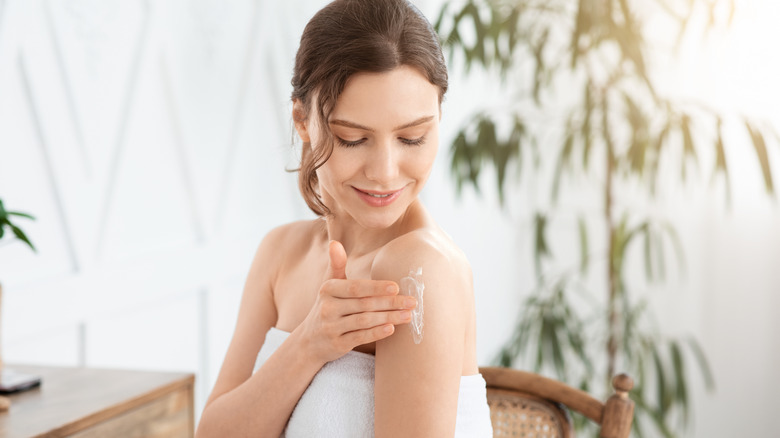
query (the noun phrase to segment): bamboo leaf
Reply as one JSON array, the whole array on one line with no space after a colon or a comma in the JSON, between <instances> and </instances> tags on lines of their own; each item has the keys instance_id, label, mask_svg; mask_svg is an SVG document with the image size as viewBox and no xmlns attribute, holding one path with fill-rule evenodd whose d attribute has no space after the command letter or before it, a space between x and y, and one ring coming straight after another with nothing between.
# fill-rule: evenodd
<instances>
[{"instance_id":1,"label":"bamboo leaf","mask_svg":"<svg viewBox=\"0 0 780 438\"><path fill-rule=\"evenodd\" d=\"M558 329L562 324L554 318L551 322L550 342L552 353L552 359L559 379L563 380L565 376L564 372L565 368L563 353L558 335Z\"/></svg>"},{"instance_id":2,"label":"bamboo leaf","mask_svg":"<svg viewBox=\"0 0 780 438\"><path fill-rule=\"evenodd\" d=\"M588 168L590 153L592 145L591 122L593 108L592 91L591 92L592 84L589 80L585 88L584 108L585 115L581 127L580 132L584 142L583 149L583 168L587 170Z\"/></svg>"},{"instance_id":3,"label":"bamboo leaf","mask_svg":"<svg viewBox=\"0 0 780 438\"><path fill-rule=\"evenodd\" d=\"M587 225L584 218L581 214L578 218L579 241L580 243L580 273L584 275L587 271L589 264L589 251L588 238Z\"/></svg>"},{"instance_id":4,"label":"bamboo leaf","mask_svg":"<svg viewBox=\"0 0 780 438\"><path fill-rule=\"evenodd\" d=\"M653 345L652 351L654 366L655 364L657 391L657 396L659 408L659 411L665 415L671 402L671 398L667 391L667 381L665 369L657 349L655 345Z\"/></svg>"},{"instance_id":5,"label":"bamboo leaf","mask_svg":"<svg viewBox=\"0 0 780 438\"><path fill-rule=\"evenodd\" d=\"M704 353L696 339L691 337L692 338L688 338L688 343L693 353L703 377L707 390L711 391L715 391L715 383L712 371Z\"/></svg>"},{"instance_id":6,"label":"bamboo leaf","mask_svg":"<svg viewBox=\"0 0 780 438\"><path fill-rule=\"evenodd\" d=\"M546 236L547 217L537 211L535 218L535 239L534 256L536 272L538 277L541 277L541 264L543 259L551 256L551 254L547 243Z\"/></svg>"},{"instance_id":7,"label":"bamboo leaf","mask_svg":"<svg viewBox=\"0 0 780 438\"><path fill-rule=\"evenodd\" d=\"M687 115L683 115L680 123L680 127L683 137L683 157L681 165L681 172L682 180L686 181L686 173L687 163L689 158L693 160L694 164L698 165L698 160L692 136L691 131L691 118Z\"/></svg>"},{"instance_id":8,"label":"bamboo leaf","mask_svg":"<svg viewBox=\"0 0 780 438\"><path fill-rule=\"evenodd\" d=\"M671 121L668 119L663 128L656 137L654 146L655 156L648 173L648 183L651 196L654 197L657 189L657 178L659 161L663 151L663 147L671 128Z\"/></svg>"},{"instance_id":9,"label":"bamboo leaf","mask_svg":"<svg viewBox=\"0 0 780 438\"><path fill-rule=\"evenodd\" d=\"M556 169L553 181L551 196L553 204L557 203L559 195L561 181L564 169L569 168L571 152L572 152L573 146L574 135L570 127L567 127L567 132L566 137L557 161Z\"/></svg>"},{"instance_id":10,"label":"bamboo leaf","mask_svg":"<svg viewBox=\"0 0 780 438\"><path fill-rule=\"evenodd\" d=\"M726 192L727 200L730 200L730 185L728 168L725 154L725 150L723 141L722 122L721 117L717 117L717 135L715 143L716 155L716 159L715 168L712 175L710 184L713 184L717 175L722 173L724 177L726 185Z\"/></svg>"},{"instance_id":11,"label":"bamboo leaf","mask_svg":"<svg viewBox=\"0 0 780 438\"><path fill-rule=\"evenodd\" d=\"M649 226L645 228L643 233L644 237L644 249L645 269L646 277L648 281L652 281L654 278L653 262L652 257L651 234L650 228Z\"/></svg>"},{"instance_id":12,"label":"bamboo leaf","mask_svg":"<svg viewBox=\"0 0 780 438\"><path fill-rule=\"evenodd\" d=\"M664 221L661 224L663 230L666 231L666 234L671 242L674 249L677 261L680 267L680 272L684 277L687 273L687 266L683 246L681 242L680 238L677 232L673 226L669 223Z\"/></svg>"},{"instance_id":13,"label":"bamboo leaf","mask_svg":"<svg viewBox=\"0 0 780 438\"><path fill-rule=\"evenodd\" d=\"M506 144L510 149L510 157L516 159L517 163L517 170L519 176L522 169L522 162L523 158L522 151L522 141L526 131L525 125L520 117L515 115L514 125L509 138Z\"/></svg>"},{"instance_id":14,"label":"bamboo leaf","mask_svg":"<svg viewBox=\"0 0 780 438\"><path fill-rule=\"evenodd\" d=\"M460 131L453 142L451 148L452 154L451 169L455 176L457 194L460 195L462 191L463 182L467 180L472 166L472 159L465 135L464 131Z\"/></svg>"},{"instance_id":15,"label":"bamboo leaf","mask_svg":"<svg viewBox=\"0 0 780 438\"><path fill-rule=\"evenodd\" d=\"M545 29L533 48L533 53L535 61L535 69L533 91L533 96L534 100L539 107L541 105L540 92L546 66L544 56L544 52L549 36L549 28L545 28Z\"/></svg>"},{"instance_id":16,"label":"bamboo leaf","mask_svg":"<svg viewBox=\"0 0 780 438\"><path fill-rule=\"evenodd\" d=\"M573 71L576 67L580 51L579 48L579 43L581 36L585 31L586 27L586 11L584 7L585 0L578 0L577 14L575 21L575 26L572 35L570 45L571 58L570 67Z\"/></svg>"},{"instance_id":17,"label":"bamboo leaf","mask_svg":"<svg viewBox=\"0 0 780 438\"><path fill-rule=\"evenodd\" d=\"M675 398L681 409L684 424L688 423L689 409L688 396L685 371L683 358L678 343L675 341L670 341L670 349L675 377Z\"/></svg>"},{"instance_id":18,"label":"bamboo leaf","mask_svg":"<svg viewBox=\"0 0 780 438\"><path fill-rule=\"evenodd\" d=\"M766 145L763 134L746 119L745 121L745 125L749 133L756 152L757 157L760 163L766 189L769 194L774 194L774 188L770 165Z\"/></svg>"},{"instance_id":19,"label":"bamboo leaf","mask_svg":"<svg viewBox=\"0 0 780 438\"><path fill-rule=\"evenodd\" d=\"M448 11L450 4L446 1L442 6L442 8L439 13L433 27L437 34L441 35L442 31L442 26L443 20Z\"/></svg>"},{"instance_id":20,"label":"bamboo leaf","mask_svg":"<svg viewBox=\"0 0 780 438\"><path fill-rule=\"evenodd\" d=\"M657 278L661 281L665 281L666 277L666 270L665 253L663 241L661 233L655 233L652 238L656 250L655 250L657 273L658 273Z\"/></svg>"}]
</instances>

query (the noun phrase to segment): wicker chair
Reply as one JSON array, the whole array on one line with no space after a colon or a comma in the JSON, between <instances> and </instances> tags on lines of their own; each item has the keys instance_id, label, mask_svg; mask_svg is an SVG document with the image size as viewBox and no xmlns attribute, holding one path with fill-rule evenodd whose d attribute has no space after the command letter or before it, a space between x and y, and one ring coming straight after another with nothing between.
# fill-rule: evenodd
<instances>
[{"instance_id":1,"label":"wicker chair","mask_svg":"<svg viewBox=\"0 0 780 438\"><path fill-rule=\"evenodd\" d=\"M487 383L487 394L493 428L495 437L558 438L571 438L575 435L567 408L576 411L600 425L600 438L628 438L633 417L634 404L627 396L633 385L633 381L629 376L622 374L615 377L612 383L616 392L604 403L577 389L571 387L561 382L532 373L501 367L481 367L480 371Z\"/></svg>"}]
</instances>

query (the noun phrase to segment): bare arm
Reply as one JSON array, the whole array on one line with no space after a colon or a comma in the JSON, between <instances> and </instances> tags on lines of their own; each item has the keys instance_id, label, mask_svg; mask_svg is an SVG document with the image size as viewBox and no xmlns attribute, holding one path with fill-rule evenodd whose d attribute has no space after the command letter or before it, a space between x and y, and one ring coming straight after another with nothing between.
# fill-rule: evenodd
<instances>
[{"instance_id":1,"label":"bare arm","mask_svg":"<svg viewBox=\"0 0 780 438\"><path fill-rule=\"evenodd\" d=\"M403 308L402 297L396 297L397 289L388 291L395 283L364 280L345 280L346 256L341 245L331 244L329 274L309 315L254 374L252 373L257 355L264 341L262 334L275 324L277 316L272 294L275 271L274 257L284 240L284 232L278 229L270 232L258 249L247 279L234 335L216 383L203 411L196 435L200 437L221 436L262 436L275 437L281 434L297 402L315 375L326 362L336 359L360 344L372 342L388 336L384 328L402 322L399 317L400 311L386 311ZM363 312L366 316L357 318Z\"/></svg>"},{"instance_id":2,"label":"bare arm","mask_svg":"<svg viewBox=\"0 0 780 438\"><path fill-rule=\"evenodd\" d=\"M454 435L464 348L465 319L464 291L470 287L470 276L456 270L461 264L424 242L408 241L377 256L372 271L372 278L399 281L413 270L422 267L422 276L425 288L422 303L424 314L424 328L421 343L415 344L408 327L399 328L394 335L377 342L375 378L375 436L379 438L395 436L414 437L450 437Z\"/></svg>"},{"instance_id":3,"label":"bare arm","mask_svg":"<svg viewBox=\"0 0 780 438\"><path fill-rule=\"evenodd\" d=\"M298 399L321 366L310 359L303 357L307 350L296 348L297 339L291 335L256 373L252 374L256 357L264 341L263 335L276 323L277 315L272 293L272 287L276 273L272 250L283 241L284 229L275 229L265 237L257 250L246 281L235 331L217 380L200 419L197 436L279 436Z\"/></svg>"}]
</instances>

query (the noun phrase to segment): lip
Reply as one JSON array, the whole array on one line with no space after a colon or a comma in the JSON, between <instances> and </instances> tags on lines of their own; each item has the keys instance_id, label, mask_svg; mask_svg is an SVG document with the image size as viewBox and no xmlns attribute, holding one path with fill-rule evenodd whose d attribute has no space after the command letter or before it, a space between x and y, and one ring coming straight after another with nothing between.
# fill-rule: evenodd
<instances>
[{"instance_id":1,"label":"lip","mask_svg":"<svg viewBox=\"0 0 780 438\"><path fill-rule=\"evenodd\" d=\"M361 199L370 206L375 207L383 207L389 205L397 199L401 194L404 188L394 191L383 191L365 190L359 189L353 186L352 187ZM385 197L376 197L370 195L389 195Z\"/></svg>"}]
</instances>

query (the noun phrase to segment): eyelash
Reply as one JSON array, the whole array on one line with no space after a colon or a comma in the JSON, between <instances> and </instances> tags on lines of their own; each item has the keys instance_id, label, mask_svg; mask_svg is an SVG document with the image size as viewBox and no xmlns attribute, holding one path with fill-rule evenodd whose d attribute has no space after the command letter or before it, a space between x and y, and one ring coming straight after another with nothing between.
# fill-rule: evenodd
<instances>
[{"instance_id":1,"label":"eyelash","mask_svg":"<svg viewBox=\"0 0 780 438\"><path fill-rule=\"evenodd\" d=\"M398 138L402 143L409 146L417 146L422 145L425 141L425 136L414 139ZM364 143L365 139L355 140L357 141L347 141L337 136L336 137L338 143L345 147L355 147L360 145Z\"/></svg>"}]
</instances>

